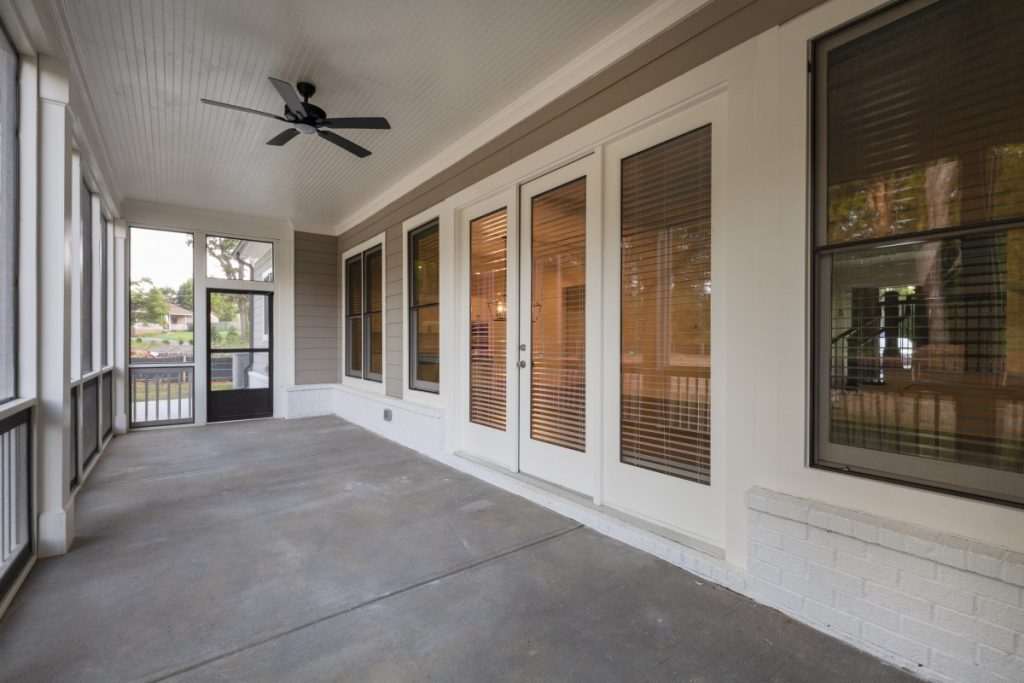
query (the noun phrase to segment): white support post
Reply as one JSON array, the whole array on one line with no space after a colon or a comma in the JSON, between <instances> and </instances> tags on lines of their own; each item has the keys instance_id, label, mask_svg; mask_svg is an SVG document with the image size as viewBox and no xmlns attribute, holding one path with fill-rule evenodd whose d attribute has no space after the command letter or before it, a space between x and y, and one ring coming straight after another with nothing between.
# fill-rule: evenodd
<instances>
[{"instance_id":1,"label":"white support post","mask_svg":"<svg viewBox=\"0 0 1024 683\"><path fill-rule=\"evenodd\" d=\"M70 411L69 389L71 377L71 265L72 205L71 124L68 116L69 84L67 65L48 56L39 59L39 240L39 411L38 415L39 493L39 557L64 554L70 546L74 530L73 505L69 495Z\"/></svg>"},{"instance_id":2,"label":"white support post","mask_svg":"<svg viewBox=\"0 0 1024 683\"><path fill-rule=\"evenodd\" d=\"M114 302L113 309L114 322L112 335L114 372L114 431L119 434L126 433L128 426L128 375L127 371L128 307L128 276L127 226L125 220L116 220L114 224L113 277L112 293Z\"/></svg>"}]
</instances>

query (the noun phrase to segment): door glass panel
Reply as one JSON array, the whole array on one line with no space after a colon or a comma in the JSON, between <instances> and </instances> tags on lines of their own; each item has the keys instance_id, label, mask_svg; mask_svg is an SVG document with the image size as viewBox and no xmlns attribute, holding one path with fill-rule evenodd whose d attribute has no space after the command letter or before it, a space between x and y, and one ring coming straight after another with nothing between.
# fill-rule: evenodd
<instances>
[{"instance_id":1,"label":"door glass panel","mask_svg":"<svg viewBox=\"0 0 1024 683\"><path fill-rule=\"evenodd\" d=\"M532 198L532 244L531 357L530 432L533 439L581 452L585 450L585 326L586 220L586 178L581 178Z\"/></svg>"},{"instance_id":2,"label":"door glass panel","mask_svg":"<svg viewBox=\"0 0 1024 683\"><path fill-rule=\"evenodd\" d=\"M265 389L269 387L270 369L270 357L269 352L262 351L238 351L234 352L217 352L211 353L210 364L210 391L220 391L236 389Z\"/></svg>"},{"instance_id":3,"label":"door glass panel","mask_svg":"<svg viewBox=\"0 0 1024 683\"><path fill-rule=\"evenodd\" d=\"M711 126L706 126L622 160L621 333L621 463L710 485L711 156Z\"/></svg>"},{"instance_id":4,"label":"door glass panel","mask_svg":"<svg viewBox=\"0 0 1024 683\"><path fill-rule=\"evenodd\" d=\"M478 218L470 222L470 421L504 431L506 427L507 289L507 209L503 209Z\"/></svg>"},{"instance_id":5,"label":"door glass panel","mask_svg":"<svg viewBox=\"0 0 1024 683\"><path fill-rule=\"evenodd\" d=\"M273 282L273 243L223 237L209 236L207 240L207 278Z\"/></svg>"},{"instance_id":6,"label":"door glass panel","mask_svg":"<svg viewBox=\"0 0 1024 683\"><path fill-rule=\"evenodd\" d=\"M269 295L254 293L210 292L210 345L212 349L269 349L270 338L269 315Z\"/></svg>"},{"instance_id":7,"label":"door glass panel","mask_svg":"<svg viewBox=\"0 0 1024 683\"><path fill-rule=\"evenodd\" d=\"M346 348L347 352L346 369L346 374L358 377L362 376L362 316L363 312L362 265L362 256L358 255L346 261Z\"/></svg>"}]
</instances>

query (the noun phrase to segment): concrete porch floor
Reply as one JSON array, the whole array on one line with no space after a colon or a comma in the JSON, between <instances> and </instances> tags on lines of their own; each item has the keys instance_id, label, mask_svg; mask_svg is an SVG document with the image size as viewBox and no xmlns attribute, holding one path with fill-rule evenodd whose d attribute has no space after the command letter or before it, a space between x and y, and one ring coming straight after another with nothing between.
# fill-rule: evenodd
<instances>
[{"instance_id":1,"label":"concrete porch floor","mask_svg":"<svg viewBox=\"0 0 1024 683\"><path fill-rule=\"evenodd\" d=\"M906 681L913 677L778 613L522 499L446 467L335 417L274 420L138 432L117 438L78 497L78 539L68 555L40 561L0 624L0 679L18 681L213 680L479 680Z\"/></svg>"}]
</instances>

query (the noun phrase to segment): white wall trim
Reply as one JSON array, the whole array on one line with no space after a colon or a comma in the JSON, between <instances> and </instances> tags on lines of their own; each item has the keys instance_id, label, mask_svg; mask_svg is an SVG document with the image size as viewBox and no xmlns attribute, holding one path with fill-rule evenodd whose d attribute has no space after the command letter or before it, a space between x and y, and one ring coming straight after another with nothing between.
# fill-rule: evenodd
<instances>
[{"instance_id":1,"label":"white wall trim","mask_svg":"<svg viewBox=\"0 0 1024 683\"><path fill-rule=\"evenodd\" d=\"M379 195L340 220L334 232L339 235L349 230L457 162L499 135L603 70L706 4L710 0L660 0L532 88L512 103L457 140Z\"/></svg>"}]
</instances>

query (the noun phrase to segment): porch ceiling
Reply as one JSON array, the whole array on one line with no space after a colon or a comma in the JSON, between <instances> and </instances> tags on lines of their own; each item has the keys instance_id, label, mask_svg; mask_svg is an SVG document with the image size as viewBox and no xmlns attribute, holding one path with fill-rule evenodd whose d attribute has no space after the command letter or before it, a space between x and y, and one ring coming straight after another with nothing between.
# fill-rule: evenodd
<instances>
[{"instance_id":1,"label":"porch ceiling","mask_svg":"<svg viewBox=\"0 0 1024 683\"><path fill-rule=\"evenodd\" d=\"M51 0L69 53L84 83L78 100L93 116L120 198L332 226L492 116L653 4L653 0L524 0L510 4L462 0L412 3L405 0L294 1L272 0L152 0ZM299 138L282 148L264 143L284 128L281 122L200 104L201 96L277 113L282 104L266 77L312 81L319 88L312 101L333 116L384 115L392 122L392 131L350 131L350 138L374 151L372 156L361 160L321 140Z\"/></svg>"}]
</instances>

